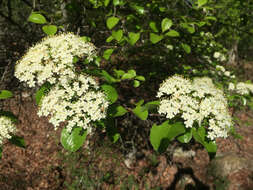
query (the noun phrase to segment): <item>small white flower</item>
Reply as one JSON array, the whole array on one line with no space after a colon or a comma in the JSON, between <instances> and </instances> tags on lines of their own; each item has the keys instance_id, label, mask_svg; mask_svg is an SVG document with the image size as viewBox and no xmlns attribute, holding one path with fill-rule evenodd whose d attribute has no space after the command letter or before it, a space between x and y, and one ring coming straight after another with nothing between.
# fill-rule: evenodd
<instances>
[{"instance_id":1,"label":"small white flower","mask_svg":"<svg viewBox=\"0 0 253 190\"><path fill-rule=\"evenodd\" d=\"M229 83L228 90L232 90L231 91L235 90L235 85L233 83Z\"/></svg>"},{"instance_id":2,"label":"small white flower","mask_svg":"<svg viewBox=\"0 0 253 190\"><path fill-rule=\"evenodd\" d=\"M15 134L16 130L16 128L14 124L11 120L10 118L4 116L0 116L0 146L3 143L4 139L10 139L12 134Z\"/></svg>"},{"instance_id":3,"label":"small white flower","mask_svg":"<svg viewBox=\"0 0 253 190\"><path fill-rule=\"evenodd\" d=\"M224 74L225 76L229 77L230 76L230 72L229 71L225 71Z\"/></svg>"}]
</instances>

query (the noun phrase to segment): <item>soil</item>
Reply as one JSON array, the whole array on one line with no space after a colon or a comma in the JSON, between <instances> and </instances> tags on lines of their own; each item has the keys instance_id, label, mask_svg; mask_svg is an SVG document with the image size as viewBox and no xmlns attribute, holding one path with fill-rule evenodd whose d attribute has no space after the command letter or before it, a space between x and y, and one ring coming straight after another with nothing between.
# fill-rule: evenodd
<instances>
[{"instance_id":1,"label":"soil","mask_svg":"<svg viewBox=\"0 0 253 190\"><path fill-rule=\"evenodd\" d=\"M48 123L47 118L41 118L37 116L37 107L33 98L29 94L23 93L5 101L4 108L14 113L19 118L18 131L18 135L24 137L26 144L26 149L16 147L9 143L4 144L3 155L0 166L0 190L33 190L84 189L166 189L170 190L175 189L179 190L188 189L209 189L248 190L253 189L253 174L251 168L245 168L234 171L223 178L218 178L208 172L211 161L206 151L199 144L193 144L188 147L181 147L176 143L172 144L166 154L159 155L151 149L133 150L129 150L125 152L119 147L120 143L113 145L106 137L102 130L100 134L89 137L83 148L76 153L69 153L64 150L60 143L60 129L55 131L52 125ZM218 148L217 156L221 156L232 153L237 156L245 159L250 162L253 158L253 113L243 111L235 114L241 120L236 127L237 132L243 136L243 139L236 139L232 137L217 140Z\"/></svg>"}]
</instances>

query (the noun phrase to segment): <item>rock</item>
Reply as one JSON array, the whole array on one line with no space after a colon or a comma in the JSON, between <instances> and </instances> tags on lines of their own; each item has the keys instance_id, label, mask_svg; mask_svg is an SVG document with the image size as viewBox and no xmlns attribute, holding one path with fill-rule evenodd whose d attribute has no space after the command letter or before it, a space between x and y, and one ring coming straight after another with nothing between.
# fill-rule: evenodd
<instances>
[{"instance_id":1,"label":"rock","mask_svg":"<svg viewBox=\"0 0 253 190\"><path fill-rule=\"evenodd\" d=\"M224 178L243 169L248 169L252 171L253 171L253 164L251 160L248 160L233 153L229 153L222 156L216 157L214 160L213 159L209 165L208 170L208 174L214 177L219 177Z\"/></svg>"},{"instance_id":2,"label":"rock","mask_svg":"<svg viewBox=\"0 0 253 190\"><path fill-rule=\"evenodd\" d=\"M180 148L177 148L174 150L173 157L181 157L179 158L183 157L188 158L194 157L196 153L194 153L196 152L192 150L186 151L183 150L182 147L178 147Z\"/></svg>"}]
</instances>

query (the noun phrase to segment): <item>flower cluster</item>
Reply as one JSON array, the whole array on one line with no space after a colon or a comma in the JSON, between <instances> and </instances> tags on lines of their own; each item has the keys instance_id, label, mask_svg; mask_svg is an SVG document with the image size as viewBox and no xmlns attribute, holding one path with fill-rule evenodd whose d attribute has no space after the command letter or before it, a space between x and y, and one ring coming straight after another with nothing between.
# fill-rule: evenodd
<instances>
[{"instance_id":1,"label":"flower cluster","mask_svg":"<svg viewBox=\"0 0 253 190\"><path fill-rule=\"evenodd\" d=\"M225 76L233 79L234 77L235 79L235 75L231 75L230 71L227 71L223 66L219 65L217 65L216 67L216 71L217 70L219 75L225 75Z\"/></svg>"},{"instance_id":2,"label":"flower cluster","mask_svg":"<svg viewBox=\"0 0 253 190\"><path fill-rule=\"evenodd\" d=\"M10 118L4 116L0 116L0 145L2 144L4 139L10 139L12 134L14 134L16 132L16 128L14 124Z\"/></svg>"},{"instance_id":3,"label":"flower cluster","mask_svg":"<svg viewBox=\"0 0 253 190\"><path fill-rule=\"evenodd\" d=\"M184 120L185 128L191 128L196 126L195 124L201 125L205 125L205 121L209 123L207 136L210 140L214 140L215 138L222 137L226 138L230 128L233 124L232 119L228 111L227 105L227 101L223 94L222 90L216 88L211 79L206 77L202 78L196 78L192 81L181 76L176 75L169 78L162 83L160 87L158 92L157 97L161 99L160 106L158 112L165 115L169 120L176 117L180 117Z\"/></svg>"},{"instance_id":4,"label":"flower cluster","mask_svg":"<svg viewBox=\"0 0 253 190\"><path fill-rule=\"evenodd\" d=\"M51 89L45 94L40 102L38 114L40 116L50 116L49 122L56 128L62 123L66 124L67 131L71 132L74 127L82 127L89 132L91 131L91 122L105 118L107 109L109 103L104 93L100 89L95 79L90 76L83 74L79 74L75 72L74 58L81 59L85 57L88 61L91 61L95 55L95 46L90 43L83 42L80 37L70 33L46 38L40 43L29 49L29 50L17 64L16 67L15 76L32 87L36 85L41 85L48 81L51 85Z\"/></svg>"},{"instance_id":5,"label":"flower cluster","mask_svg":"<svg viewBox=\"0 0 253 190\"><path fill-rule=\"evenodd\" d=\"M239 94L242 95L249 95L251 92L253 95L253 84L252 84L241 82L237 83L236 85L233 83L229 83L228 89L232 91L234 91Z\"/></svg>"},{"instance_id":6,"label":"flower cluster","mask_svg":"<svg viewBox=\"0 0 253 190\"><path fill-rule=\"evenodd\" d=\"M78 75L75 79L71 80L65 80L62 78L65 81L60 84L60 83L53 87L50 91L42 100L39 110L38 115L41 116L50 116L49 122L53 124L56 129L61 123L66 121L66 127L68 132L71 132L72 128L77 126L81 126L86 129L90 132L90 122L96 121L106 117L106 111L109 104L106 98L105 94L98 90L99 86L97 85L95 80L91 77L86 75Z\"/></svg>"},{"instance_id":7,"label":"flower cluster","mask_svg":"<svg viewBox=\"0 0 253 190\"><path fill-rule=\"evenodd\" d=\"M226 59L225 55L219 52L215 52L213 56L213 57L219 61L224 62L222 61L226 61Z\"/></svg>"},{"instance_id":8,"label":"flower cluster","mask_svg":"<svg viewBox=\"0 0 253 190\"><path fill-rule=\"evenodd\" d=\"M92 60L95 54L95 47L93 44L85 42L78 36L71 33L62 34L55 36L46 38L28 50L28 51L17 64L15 71L15 75L19 80L27 83L29 87L35 87L36 84L41 85L46 81L50 82L51 84L55 84L59 75L65 75L71 77L75 76L74 72L73 61L74 57L81 58L86 57L89 61Z\"/></svg>"}]
</instances>

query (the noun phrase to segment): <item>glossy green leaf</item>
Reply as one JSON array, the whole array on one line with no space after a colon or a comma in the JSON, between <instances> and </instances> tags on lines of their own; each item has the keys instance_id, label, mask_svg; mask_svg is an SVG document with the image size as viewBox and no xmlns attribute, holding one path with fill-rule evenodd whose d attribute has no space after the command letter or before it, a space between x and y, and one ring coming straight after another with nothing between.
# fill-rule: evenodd
<instances>
[{"instance_id":1,"label":"glossy green leaf","mask_svg":"<svg viewBox=\"0 0 253 190\"><path fill-rule=\"evenodd\" d=\"M164 142L166 143L164 148L162 149L166 149L168 145L168 141L167 137L170 130L169 122L167 121L163 123L162 124L157 126L156 124L153 125L151 129L150 136L150 141L153 147L156 151L160 151L159 150L160 145Z\"/></svg>"},{"instance_id":2,"label":"glossy green leaf","mask_svg":"<svg viewBox=\"0 0 253 190\"><path fill-rule=\"evenodd\" d=\"M57 30L57 26L53 25L46 25L42 27L43 32L47 34L48 35L52 35L56 34Z\"/></svg>"},{"instance_id":3,"label":"glossy green leaf","mask_svg":"<svg viewBox=\"0 0 253 190\"><path fill-rule=\"evenodd\" d=\"M136 44L135 43L139 40L140 36L140 33L129 32L128 36L129 38L129 42L132 46Z\"/></svg>"},{"instance_id":4,"label":"glossy green leaf","mask_svg":"<svg viewBox=\"0 0 253 190\"><path fill-rule=\"evenodd\" d=\"M215 141L211 141L209 142L205 142L204 146L208 153L216 153L217 149L217 143L216 145Z\"/></svg>"},{"instance_id":5,"label":"glossy green leaf","mask_svg":"<svg viewBox=\"0 0 253 190\"><path fill-rule=\"evenodd\" d=\"M182 143L189 143L192 138L192 131L190 130L188 131L182 135L177 138L178 141Z\"/></svg>"},{"instance_id":6,"label":"glossy green leaf","mask_svg":"<svg viewBox=\"0 0 253 190\"><path fill-rule=\"evenodd\" d=\"M148 110L143 106L138 105L137 107L136 105L136 108L132 110L135 115L142 120L146 120L148 116Z\"/></svg>"},{"instance_id":7,"label":"glossy green leaf","mask_svg":"<svg viewBox=\"0 0 253 190\"><path fill-rule=\"evenodd\" d=\"M123 35L123 30L119 30L117 31L112 31L112 34L113 38L117 40L118 42L122 39Z\"/></svg>"},{"instance_id":8,"label":"glossy green leaf","mask_svg":"<svg viewBox=\"0 0 253 190\"><path fill-rule=\"evenodd\" d=\"M106 24L109 30L110 29L111 29L116 26L119 21L119 18L115 17L111 16L113 17L109 17L106 22Z\"/></svg>"},{"instance_id":9,"label":"glossy green leaf","mask_svg":"<svg viewBox=\"0 0 253 190\"><path fill-rule=\"evenodd\" d=\"M134 70L130 70L126 73L122 75L124 76L121 77L122 80L131 79L135 77L136 75L136 71Z\"/></svg>"},{"instance_id":10,"label":"glossy green leaf","mask_svg":"<svg viewBox=\"0 0 253 190\"><path fill-rule=\"evenodd\" d=\"M173 21L167 18L164 18L161 23L162 32L164 32L168 30L169 28L170 30L170 26L171 27L173 23L171 22Z\"/></svg>"},{"instance_id":11,"label":"glossy green leaf","mask_svg":"<svg viewBox=\"0 0 253 190\"><path fill-rule=\"evenodd\" d=\"M41 101L45 94L49 91L51 86L50 83L46 82L46 83L42 85L38 91L36 92L35 96L36 104L39 105L40 105Z\"/></svg>"},{"instance_id":12,"label":"glossy green leaf","mask_svg":"<svg viewBox=\"0 0 253 190\"><path fill-rule=\"evenodd\" d=\"M155 33L159 32L156 26L156 23L152 21L149 23L150 28L154 31L152 32L157 32Z\"/></svg>"},{"instance_id":13,"label":"glossy green leaf","mask_svg":"<svg viewBox=\"0 0 253 190\"><path fill-rule=\"evenodd\" d=\"M136 76L135 79L141 81L145 81L145 77L143 76Z\"/></svg>"},{"instance_id":14,"label":"glossy green leaf","mask_svg":"<svg viewBox=\"0 0 253 190\"><path fill-rule=\"evenodd\" d=\"M202 134L201 136L195 128L192 128L192 130L193 138L198 142L203 145L205 144L205 142L203 138L202 139Z\"/></svg>"},{"instance_id":15,"label":"glossy green leaf","mask_svg":"<svg viewBox=\"0 0 253 190\"><path fill-rule=\"evenodd\" d=\"M13 95L14 94L10 91L6 90L1 90L0 93L0 99L4 99L11 98Z\"/></svg>"},{"instance_id":16,"label":"glossy green leaf","mask_svg":"<svg viewBox=\"0 0 253 190\"><path fill-rule=\"evenodd\" d=\"M106 40L107 43L109 43L115 38L112 36L113 35L109 36Z\"/></svg>"},{"instance_id":17,"label":"glossy green leaf","mask_svg":"<svg viewBox=\"0 0 253 190\"><path fill-rule=\"evenodd\" d=\"M112 103L116 102L118 98L118 94L116 90L113 86L105 84L101 86L107 96L109 101Z\"/></svg>"},{"instance_id":18,"label":"glossy green leaf","mask_svg":"<svg viewBox=\"0 0 253 190\"><path fill-rule=\"evenodd\" d=\"M204 5L209 1L207 0L198 0L198 7L200 7Z\"/></svg>"},{"instance_id":19,"label":"glossy green leaf","mask_svg":"<svg viewBox=\"0 0 253 190\"><path fill-rule=\"evenodd\" d=\"M119 117L124 115L128 112L123 106L119 105L118 105L112 104L114 105L109 106L108 111L107 111L109 116L114 117Z\"/></svg>"},{"instance_id":20,"label":"glossy green leaf","mask_svg":"<svg viewBox=\"0 0 253 190\"><path fill-rule=\"evenodd\" d=\"M191 47L187 44L181 43L183 44L181 44L185 52L188 54L191 52Z\"/></svg>"},{"instance_id":21,"label":"glossy green leaf","mask_svg":"<svg viewBox=\"0 0 253 190\"><path fill-rule=\"evenodd\" d=\"M142 15L146 12L145 11L144 7L133 4L133 5L130 6L138 13Z\"/></svg>"},{"instance_id":22,"label":"glossy green leaf","mask_svg":"<svg viewBox=\"0 0 253 190\"><path fill-rule=\"evenodd\" d=\"M104 51L103 56L104 59L109 60L110 57L114 50L115 49L108 49Z\"/></svg>"},{"instance_id":23,"label":"glossy green leaf","mask_svg":"<svg viewBox=\"0 0 253 190\"><path fill-rule=\"evenodd\" d=\"M169 133L167 137L170 141L174 140L174 138L181 134L185 133L185 129L186 131L184 124L181 122L177 122L175 123L174 123L170 125L170 129Z\"/></svg>"},{"instance_id":24,"label":"glossy green leaf","mask_svg":"<svg viewBox=\"0 0 253 190\"><path fill-rule=\"evenodd\" d=\"M153 33L150 33L150 41L154 44L155 44L162 40L163 38L163 36L162 35L158 35Z\"/></svg>"},{"instance_id":25,"label":"glossy green leaf","mask_svg":"<svg viewBox=\"0 0 253 190\"><path fill-rule=\"evenodd\" d=\"M136 88L140 86L140 81L136 80L133 81L133 86Z\"/></svg>"},{"instance_id":26,"label":"glossy green leaf","mask_svg":"<svg viewBox=\"0 0 253 190\"><path fill-rule=\"evenodd\" d=\"M168 31L165 35L171 37L179 37L180 35L177 31L173 30Z\"/></svg>"},{"instance_id":27,"label":"glossy green leaf","mask_svg":"<svg viewBox=\"0 0 253 190\"><path fill-rule=\"evenodd\" d=\"M151 129L150 138L151 143L153 147L156 151L162 152L166 150L168 146L170 141L171 141L176 137L181 134L185 132L185 128L183 124L184 123L178 122L173 124L169 124L169 121L165 121L165 122L158 126L154 124Z\"/></svg>"},{"instance_id":28,"label":"glossy green leaf","mask_svg":"<svg viewBox=\"0 0 253 190\"><path fill-rule=\"evenodd\" d=\"M28 18L28 21L38 24L45 24L47 22L44 16L38 13L32 12Z\"/></svg>"},{"instance_id":29,"label":"glossy green leaf","mask_svg":"<svg viewBox=\"0 0 253 190\"><path fill-rule=\"evenodd\" d=\"M85 130L81 127L77 127L79 128L74 128L71 133L68 133L66 128L63 129L61 133L61 143L63 147L67 150L71 151L72 152L76 152L83 144L86 138L87 134L87 130Z\"/></svg>"},{"instance_id":30,"label":"glossy green leaf","mask_svg":"<svg viewBox=\"0 0 253 190\"><path fill-rule=\"evenodd\" d=\"M120 70L114 69L115 76L118 78L122 77L125 73L123 70Z\"/></svg>"},{"instance_id":31,"label":"glossy green leaf","mask_svg":"<svg viewBox=\"0 0 253 190\"><path fill-rule=\"evenodd\" d=\"M12 136L9 140L8 138L9 142L10 142L15 145L22 148L26 148L25 142L23 137L16 136Z\"/></svg>"}]
</instances>

